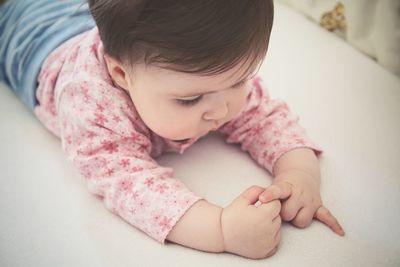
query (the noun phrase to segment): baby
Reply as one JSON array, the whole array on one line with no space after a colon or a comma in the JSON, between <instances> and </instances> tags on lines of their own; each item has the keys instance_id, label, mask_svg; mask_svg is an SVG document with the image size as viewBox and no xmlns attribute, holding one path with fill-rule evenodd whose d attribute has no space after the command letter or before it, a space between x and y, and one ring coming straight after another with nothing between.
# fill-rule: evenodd
<instances>
[{"instance_id":1,"label":"baby","mask_svg":"<svg viewBox=\"0 0 400 267\"><path fill-rule=\"evenodd\" d=\"M0 8L0 77L21 99L50 131L60 138L65 156L78 167L85 178L90 191L101 198L108 209L161 243L166 240L203 251L216 252L227 252L255 259L268 257L274 253L280 240L281 221L287 221L300 228L308 227L314 218L324 223L340 236L345 234L333 215L323 206L320 194L320 171L317 156L321 151L308 138L304 130L284 102L270 99L260 77L255 75L266 54L273 20L273 0L201 0L91 0L87 3L83 0L56 1L50 0L15 0L5 2ZM274 176L273 184L266 188L251 186L224 208L208 202L191 191L175 176L172 169L158 165L155 158L167 151L182 152L210 131L217 131L225 135L228 143L236 143Z\"/></svg>"}]
</instances>

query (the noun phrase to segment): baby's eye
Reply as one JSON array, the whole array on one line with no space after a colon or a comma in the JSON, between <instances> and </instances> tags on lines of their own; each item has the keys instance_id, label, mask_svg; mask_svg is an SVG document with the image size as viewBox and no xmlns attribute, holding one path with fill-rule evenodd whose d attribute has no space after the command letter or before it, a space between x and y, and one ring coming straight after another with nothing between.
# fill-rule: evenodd
<instances>
[{"instance_id":1,"label":"baby's eye","mask_svg":"<svg viewBox=\"0 0 400 267\"><path fill-rule=\"evenodd\" d=\"M193 105L197 103L201 100L203 96L201 95L199 96L197 96L193 98L183 99L176 99L177 102L182 105L187 106Z\"/></svg>"}]
</instances>

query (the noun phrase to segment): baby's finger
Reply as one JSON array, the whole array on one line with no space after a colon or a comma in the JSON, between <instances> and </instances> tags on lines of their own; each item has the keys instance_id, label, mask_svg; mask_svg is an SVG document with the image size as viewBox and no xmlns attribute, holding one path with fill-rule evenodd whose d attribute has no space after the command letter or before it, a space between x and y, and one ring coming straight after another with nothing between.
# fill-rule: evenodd
<instances>
[{"instance_id":1,"label":"baby's finger","mask_svg":"<svg viewBox=\"0 0 400 267\"><path fill-rule=\"evenodd\" d=\"M323 206L322 206L320 207L319 207L314 216L314 218L315 218L323 223L329 227L337 234L341 236L345 236L343 235L345 234L343 229L335 217L331 214L329 210Z\"/></svg>"},{"instance_id":2,"label":"baby's finger","mask_svg":"<svg viewBox=\"0 0 400 267\"><path fill-rule=\"evenodd\" d=\"M253 185L240 194L232 203L233 203L241 205L253 205L258 201L259 195L266 189L264 188L259 186Z\"/></svg>"},{"instance_id":3,"label":"baby's finger","mask_svg":"<svg viewBox=\"0 0 400 267\"><path fill-rule=\"evenodd\" d=\"M297 215L299 211L303 208L304 204L299 197L299 192L295 191L288 199L283 201L281 210L280 214L283 221L292 221Z\"/></svg>"},{"instance_id":4,"label":"baby's finger","mask_svg":"<svg viewBox=\"0 0 400 267\"><path fill-rule=\"evenodd\" d=\"M277 246L276 246L265 256L268 257L269 257L275 254L277 250Z\"/></svg>"},{"instance_id":5,"label":"baby's finger","mask_svg":"<svg viewBox=\"0 0 400 267\"><path fill-rule=\"evenodd\" d=\"M296 216L291 222L291 223L297 227L301 228L305 228L309 226L311 223L312 222L315 211L315 209L307 207L304 207L300 209Z\"/></svg>"},{"instance_id":6,"label":"baby's finger","mask_svg":"<svg viewBox=\"0 0 400 267\"><path fill-rule=\"evenodd\" d=\"M258 208L268 219L272 220L279 216L281 209L281 204L279 200L273 200L273 201L266 203L262 203L262 204L258 206Z\"/></svg>"},{"instance_id":7,"label":"baby's finger","mask_svg":"<svg viewBox=\"0 0 400 267\"><path fill-rule=\"evenodd\" d=\"M265 189L264 192L261 193L259 197L260 202L265 203L266 203L273 200L280 199L285 199L291 195L291 185L285 182L279 182L281 183L277 183L273 184Z\"/></svg>"},{"instance_id":8,"label":"baby's finger","mask_svg":"<svg viewBox=\"0 0 400 267\"><path fill-rule=\"evenodd\" d=\"M276 216L272 221L271 229L276 232L278 232L280 229L282 225L282 220L280 216Z\"/></svg>"}]
</instances>

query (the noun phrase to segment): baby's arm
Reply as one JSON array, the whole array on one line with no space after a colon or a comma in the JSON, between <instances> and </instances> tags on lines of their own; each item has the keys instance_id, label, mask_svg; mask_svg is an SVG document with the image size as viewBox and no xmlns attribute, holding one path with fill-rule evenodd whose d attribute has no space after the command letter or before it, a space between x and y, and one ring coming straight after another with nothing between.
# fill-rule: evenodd
<instances>
[{"instance_id":1,"label":"baby's arm","mask_svg":"<svg viewBox=\"0 0 400 267\"><path fill-rule=\"evenodd\" d=\"M68 157L78 167L85 178L90 191L103 199L107 208L158 241L164 243L167 237L171 241L200 250L215 252L225 251L251 258L261 258L272 254L280 238L279 231L281 222L279 217L280 205L278 200L257 207L253 205L264 188L252 189L224 209L211 204L194 195L182 182L174 177L172 169L160 166L150 156L152 143L139 126L134 127L136 120L128 102L119 103L119 92L115 90L90 98L85 96L85 88L77 84L70 84L61 96L59 106L60 132L63 148Z\"/></svg>"},{"instance_id":2,"label":"baby's arm","mask_svg":"<svg viewBox=\"0 0 400 267\"><path fill-rule=\"evenodd\" d=\"M277 99L271 99L259 76L252 79L246 107L242 111L237 117L229 122L219 129L220 132L228 135L227 143L240 143L242 150L247 151L255 161L272 173L276 161L285 153L296 148L307 147L319 152L319 148L308 138L304 129L298 123L298 117L292 114L288 106L284 101Z\"/></svg>"},{"instance_id":3,"label":"baby's arm","mask_svg":"<svg viewBox=\"0 0 400 267\"><path fill-rule=\"evenodd\" d=\"M319 188L320 179L319 166L315 153L320 153L320 149L308 139L304 129L298 123L298 117L291 114L288 105L280 100L270 99L267 90L263 85L260 76L252 79L253 83L249 94L247 105L238 117L222 127L220 131L228 135L227 141L233 143L241 143L241 148L249 153L259 164L263 166L271 173L275 175L274 184L285 185L278 188L274 186L267 188L266 192L260 196L260 201L266 201L279 198L283 199L292 196L289 200L283 202L281 214L283 220L289 221L294 219L293 223L301 228L307 226L315 213L316 217L332 228L339 234L343 234L338 223L320 201ZM291 194L291 187L287 181L295 178L301 182L296 182L296 194ZM299 200L297 196L304 191L308 192L302 197L307 197L307 201ZM295 216L301 207L307 207L300 212L298 217ZM315 208L318 203L321 208L316 212ZM309 203L304 206L304 202Z\"/></svg>"},{"instance_id":4,"label":"baby's arm","mask_svg":"<svg viewBox=\"0 0 400 267\"><path fill-rule=\"evenodd\" d=\"M212 204L204 200L200 200L193 205L178 222L167 236L167 240L189 247L210 252L224 252L224 243L221 226L221 218L222 208Z\"/></svg>"},{"instance_id":5,"label":"baby's arm","mask_svg":"<svg viewBox=\"0 0 400 267\"><path fill-rule=\"evenodd\" d=\"M167 234L186 211L201 198L197 196L192 192L178 179L174 177L173 170L159 165L150 155L152 144L147 136L136 124L135 114L127 101L115 94L125 94L114 89L102 94L86 97L82 91L84 87L79 83L69 85L61 96L59 107L60 129L60 136L62 140L63 149L67 156L78 168L85 179L90 192L100 197L108 209L159 242L164 243Z\"/></svg>"}]
</instances>

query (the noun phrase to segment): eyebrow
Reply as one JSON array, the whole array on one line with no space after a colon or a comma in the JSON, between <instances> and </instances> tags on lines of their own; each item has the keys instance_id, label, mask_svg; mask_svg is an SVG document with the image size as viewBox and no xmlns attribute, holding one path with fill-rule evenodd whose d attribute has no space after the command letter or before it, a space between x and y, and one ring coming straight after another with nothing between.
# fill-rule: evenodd
<instances>
[{"instance_id":1,"label":"eyebrow","mask_svg":"<svg viewBox=\"0 0 400 267\"><path fill-rule=\"evenodd\" d=\"M211 91L201 92L192 93L185 95L177 95L173 94L174 97L187 98L196 96L209 94L220 90L209 90ZM251 75L248 75L242 79L229 87L221 90L222 91L225 90L237 87L240 84L248 79Z\"/></svg>"}]
</instances>

